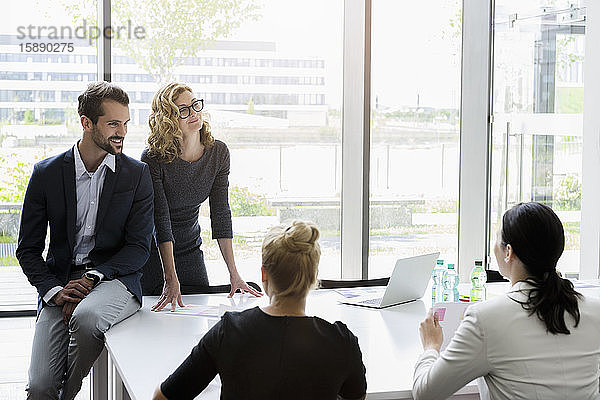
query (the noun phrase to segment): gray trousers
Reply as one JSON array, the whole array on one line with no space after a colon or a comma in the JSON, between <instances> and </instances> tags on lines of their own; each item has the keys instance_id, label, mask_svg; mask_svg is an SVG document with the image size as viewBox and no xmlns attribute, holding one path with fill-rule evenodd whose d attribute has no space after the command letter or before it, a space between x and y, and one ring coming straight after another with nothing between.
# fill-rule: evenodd
<instances>
[{"instance_id":1,"label":"gray trousers","mask_svg":"<svg viewBox=\"0 0 600 400\"><path fill-rule=\"evenodd\" d=\"M139 302L118 279L108 281L102 281L78 304L73 313L67 326L62 319L62 306L45 306L40 313L36 323L29 374L29 381L26 389L28 400L51 399L72 400L80 390L83 378L87 376L93 364L100 354L104 345L104 333L113 325L135 313L140 307Z\"/></svg>"}]
</instances>

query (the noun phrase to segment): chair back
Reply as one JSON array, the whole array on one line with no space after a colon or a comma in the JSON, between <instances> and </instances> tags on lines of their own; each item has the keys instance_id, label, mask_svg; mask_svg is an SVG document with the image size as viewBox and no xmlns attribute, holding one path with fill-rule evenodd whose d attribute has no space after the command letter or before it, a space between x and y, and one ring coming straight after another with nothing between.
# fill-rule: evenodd
<instances>
[{"instance_id":1,"label":"chair back","mask_svg":"<svg viewBox=\"0 0 600 400\"><path fill-rule=\"evenodd\" d=\"M192 285L186 285L182 284L180 287L181 293L182 295L193 294L206 294L229 293L231 290L231 284L221 285L206 286ZM253 282L248 281L247 284L259 292L263 292L262 291L261 287L257 284Z\"/></svg>"},{"instance_id":2,"label":"chair back","mask_svg":"<svg viewBox=\"0 0 600 400\"><path fill-rule=\"evenodd\" d=\"M500 271L486 269L487 282L508 282L508 280L503 277L499 272Z\"/></svg>"},{"instance_id":3,"label":"chair back","mask_svg":"<svg viewBox=\"0 0 600 400\"><path fill-rule=\"evenodd\" d=\"M383 278L360 280L327 280L325 279L319 280L319 284L317 286L318 289L328 289L345 288L360 287L383 286L387 286L390 278L386 277L387 278Z\"/></svg>"}]
</instances>

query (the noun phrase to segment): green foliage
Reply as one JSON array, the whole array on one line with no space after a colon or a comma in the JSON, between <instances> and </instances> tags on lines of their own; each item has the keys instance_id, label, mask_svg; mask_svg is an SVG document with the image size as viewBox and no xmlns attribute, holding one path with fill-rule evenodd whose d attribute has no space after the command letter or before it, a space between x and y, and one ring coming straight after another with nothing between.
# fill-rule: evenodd
<instances>
[{"instance_id":1,"label":"green foliage","mask_svg":"<svg viewBox=\"0 0 600 400\"><path fill-rule=\"evenodd\" d=\"M4 235L0 234L0 243L13 243L17 242L17 238L15 236L9 235Z\"/></svg>"},{"instance_id":2,"label":"green foliage","mask_svg":"<svg viewBox=\"0 0 600 400\"><path fill-rule=\"evenodd\" d=\"M565 238L565 250L580 250L580 222L566 222L563 223Z\"/></svg>"},{"instance_id":3,"label":"green foliage","mask_svg":"<svg viewBox=\"0 0 600 400\"><path fill-rule=\"evenodd\" d=\"M246 113L249 114L253 114L255 113L253 97L251 96L248 102L248 107Z\"/></svg>"},{"instance_id":4,"label":"green foliage","mask_svg":"<svg viewBox=\"0 0 600 400\"><path fill-rule=\"evenodd\" d=\"M560 139L561 142L566 144L570 144L581 145L582 143L581 137L577 136L571 136L573 135L569 136L561 136Z\"/></svg>"},{"instance_id":5,"label":"green foliage","mask_svg":"<svg viewBox=\"0 0 600 400\"><path fill-rule=\"evenodd\" d=\"M414 213L455 213L458 211L457 202L456 200L427 200L422 202L409 205L410 211Z\"/></svg>"},{"instance_id":6,"label":"green foliage","mask_svg":"<svg viewBox=\"0 0 600 400\"><path fill-rule=\"evenodd\" d=\"M329 108L327 112L328 117L342 118L341 117L341 110L337 109L333 109Z\"/></svg>"},{"instance_id":7,"label":"green foliage","mask_svg":"<svg viewBox=\"0 0 600 400\"><path fill-rule=\"evenodd\" d=\"M34 114L32 110L25 110L23 116L23 120L25 124L33 124L35 123L35 119Z\"/></svg>"},{"instance_id":8,"label":"green foliage","mask_svg":"<svg viewBox=\"0 0 600 400\"><path fill-rule=\"evenodd\" d=\"M19 264L18 259L14 256L3 256L1 257L0 258L0 266L19 266Z\"/></svg>"},{"instance_id":9,"label":"green foliage","mask_svg":"<svg viewBox=\"0 0 600 400\"><path fill-rule=\"evenodd\" d=\"M15 203L22 203L25 193L35 162L39 161L47 157L46 150L31 150L35 154L28 161L24 161L18 154L12 153L4 156L0 155L0 202Z\"/></svg>"},{"instance_id":10,"label":"green foliage","mask_svg":"<svg viewBox=\"0 0 600 400\"><path fill-rule=\"evenodd\" d=\"M322 126L318 128L318 133L321 134L336 134L339 132L339 128L335 126Z\"/></svg>"},{"instance_id":11,"label":"green foliage","mask_svg":"<svg viewBox=\"0 0 600 400\"><path fill-rule=\"evenodd\" d=\"M229 202L233 217L242 216L268 216L275 215L275 210L268 206L264 196L252 193L245 187L232 186L229 191Z\"/></svg>"},{"instance_id":12,"label":"green foliage","mask_svg":"<svg viewBox=\"0 0 600 400\"><path fill-rule=\"evenodd\" d=\"M198 51L209 48L215 40L226 38L247 20L257 20L259 7L254 4L254 0L146 0L141 6L138 0L112 0L113 31L117 31L119 26L127 26L131 20L132 34L129 38L124 29L119 38L113 39L112 43L124 53L135 60L138 66L153 76L157 83L166 83L174 80L174 69L183 63L184 59L196 55ZM88 25L96 23L96 0L61 0L62 6L68 14L72 16L75 23L80 25L85 18ZM141 39L135 37L133 32L136 26L145 30L145 38Z\"/></svg>"},{"instance_id":13,"label":"green foliage","mask_svg":"<svg viewBox=\"0 0 600 400\"><path fill-rule=\"evenodd\" d=\"M451 9L455 10L453 16L448 21L448 26L442 26L441 35L442 39L446 41L452 51L452 55L454 56L454 62L459 64L460 60L462 29L462 4L460 0L447 0L445 5Z\"/></svg>"},{"instance_id":14,"label":"green foliage","mask_svg":"<svg viewBox=\"0 0 600 400\"><path fill-rule=\"evenodd\" d=\"M0 180L0 202L18 203L23 201L25 193L33 167L32 163L27 163L20 160L17 154L13 153L7 156L0 156L0 169L1 173Z\"/></svg>"},{"instance_id":15,"label":"green foliage","mask_svg":"<svg viewBox=\"0 0 600 400\"><path fill-rule=\"evenodd\" d=\"M568 175L561 180L558 188L554 196L555 203L554 207L556 210L571 211L581 209L581 185L576 175Z\"/></svg>"},{"instance_id":16,"label":"green foliage","mask_svg":"<svg viewBox=\"0 0 600 400\"><path fill-rule=\"evenodd\" d=\"M558 69L558 74L560 75L564 73L569 65L584 60L583 54L577 54L576 41L576 36L572 34L566 35L557 35L556 44L556 61Z\"/></svg>"},{"instance_id":17,"label":"green foliage","mask_svg":"<svg viewBox=\"0 0 600 400\"><path fill-rule=\"evenodd\" d=\"M556 113L573 114L583 114L584 87L556 87Z\"/></svg>"},{"instance_id":18,"label":"green foliage","mask_svg":"<svg viewBox=\"0 0 600 400\"><path fill-rule=\"evenodd\" d=\"M459 111L455 109L443 109L421 108L417 109L412 107L412 109L400 110L380 113L376 116L383 117L390 119L395 119L403 121L418 122L425 122L432 123L436 121L443 120L451 122L458 121Z\"/></svg>"}]
</instances>

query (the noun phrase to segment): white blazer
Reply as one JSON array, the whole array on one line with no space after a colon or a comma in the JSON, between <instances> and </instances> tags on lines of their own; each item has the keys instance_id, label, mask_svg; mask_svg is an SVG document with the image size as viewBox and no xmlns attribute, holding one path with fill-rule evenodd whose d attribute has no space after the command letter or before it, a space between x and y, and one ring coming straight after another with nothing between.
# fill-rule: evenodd
<instances>
[{"instance_id":1,"label":"white blazer","mask_svg":"<svg viewBox=\"0 0 600 400\"><path fill-rule=\"evenodd\" d=\"M525 282L518 282L504 295L469 306L460 325L448 346L440 356L436 350L427 350L419 358L415 367L413 386L413 397L418 400L447 398L460 388L478 377L483 376L488 387L490 399L524 400L573 399L596 399L599 393L600 361L600 299L586 298L578 303L581 316L579 325L574 329L574 319L566 312L565 318L570 334L550 334L535 314L531 316L513 299L524 300L531 285Z\"/></svg>"}]
</instances>

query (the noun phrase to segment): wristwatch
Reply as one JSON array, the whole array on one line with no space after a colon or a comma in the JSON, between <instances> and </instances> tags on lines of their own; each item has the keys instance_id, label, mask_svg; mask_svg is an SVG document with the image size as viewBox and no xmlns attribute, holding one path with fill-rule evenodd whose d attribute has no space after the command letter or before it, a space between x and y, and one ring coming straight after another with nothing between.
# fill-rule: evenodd
<instances>
[{"instance_id":1,"label":"wristwatch","mask_svg":"<svg viewBox=\"0 0 600 400\"><path fill-rule=\"evenodd\" d=\"M81 276L93 282L93 287L95 287L100 281L100 277L94 273L86 272Z\"/></svg>"}]
</instances>

